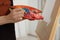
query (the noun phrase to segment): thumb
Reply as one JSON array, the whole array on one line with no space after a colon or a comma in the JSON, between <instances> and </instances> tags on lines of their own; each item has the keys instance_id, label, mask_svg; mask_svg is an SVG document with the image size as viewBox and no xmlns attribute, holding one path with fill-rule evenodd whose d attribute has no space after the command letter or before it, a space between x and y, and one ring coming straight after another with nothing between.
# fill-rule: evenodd
<instances>
[{"instance_id":1,"label":"thumb","mask_svg":"<svg viewBox=\"0 0 60 40\"><path fill-rule=\"evenodd\" d=\"M9 8L9 11L12 11L14 9Z\"/></svg>"}]
</instances>

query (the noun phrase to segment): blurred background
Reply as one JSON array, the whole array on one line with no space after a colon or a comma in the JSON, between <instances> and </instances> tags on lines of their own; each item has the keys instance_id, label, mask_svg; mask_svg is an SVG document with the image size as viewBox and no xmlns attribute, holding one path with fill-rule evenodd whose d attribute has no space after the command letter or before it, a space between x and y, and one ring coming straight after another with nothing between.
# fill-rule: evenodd
<instances>
[{"instance_id":1,"label":"blurred background","mask_svg":"<svg viewBox=\"0 0 60 40\"><path fill-rule=\"evenodd\" d=\"M16 23L15 24L15 28L16 36L17 40L38 40L39 38L37 36L36 31L35 33L38 23L42 21L43 21L43 20L35 20L33 21L26 20ZM55 1L56 0L13 0L13 4L16 5L26 5L34 7L43 11L42 15L44 16L44 19L45 22L47 22L47 26L50 22L51 20L51 13L54 7ZM57 35L60 35L60 31L59 32L60 28L59 26L57 29L56 38L56 40L58 39L59 40L59 38L60 36ZM58 19L59 23L60 23L60 21Z\"/></svg>"},{"instance_id":2,"label":"blurred background","mask_svg":"<svg viewBox=\"0 0 60 40\"><path fill-rule=\"evenodd\" d=\"M22 37L27 36L27 34L37 35L35 33L35 32L38 22L38 20L33 21L25 20L20 22L16 23L15 24L16 29L15 27L16 31L16 35L17 39L18 37ZM44 0L13 0L13 4L16 5L26 5L34 7L38 9L43 10L43 8L45 4L46 1Z\"/></svg>"}]
</instances>

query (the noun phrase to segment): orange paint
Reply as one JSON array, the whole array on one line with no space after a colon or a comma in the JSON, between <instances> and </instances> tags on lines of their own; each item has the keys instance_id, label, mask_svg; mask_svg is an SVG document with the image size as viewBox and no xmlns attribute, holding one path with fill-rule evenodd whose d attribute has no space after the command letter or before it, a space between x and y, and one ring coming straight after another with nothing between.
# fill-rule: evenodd
<instances>
[{"instance_id":1,"label":"orange paint","mask_svg":"<svg viewBox=\"0 0 60 40\"><path fill-rule=\"evenodd\" d=\"M42 11L37 9L38 8L30 7L32 6L21 5L17 5L15 6L11 6L11 8L27 8L32 11L35 10L39 11L38 12L38 13L42 13Z\"/></svg>"}]
</instances>

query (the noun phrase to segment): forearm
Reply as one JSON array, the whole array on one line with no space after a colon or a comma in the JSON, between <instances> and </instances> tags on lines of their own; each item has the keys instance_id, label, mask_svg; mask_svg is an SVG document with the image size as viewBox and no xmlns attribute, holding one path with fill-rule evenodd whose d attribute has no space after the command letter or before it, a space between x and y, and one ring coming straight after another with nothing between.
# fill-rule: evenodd
<instances>
[{"instance_id":1,"label":"forearm","mask_svg":"<svg viewBox=\"0 0 60 40\"><path fill-rule=\"evenodd\" d=\"M7 17L5 16L0 16L0 25L7 24L7 23L11 23L11 20L7 19Z\"/></svg>"}]
</instances>

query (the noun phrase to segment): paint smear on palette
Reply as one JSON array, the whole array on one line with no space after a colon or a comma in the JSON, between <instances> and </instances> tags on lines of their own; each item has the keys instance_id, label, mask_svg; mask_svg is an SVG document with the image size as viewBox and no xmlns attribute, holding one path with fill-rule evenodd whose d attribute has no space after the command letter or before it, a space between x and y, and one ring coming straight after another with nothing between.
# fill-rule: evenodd
<instances>
[{"instance_id":1,"label":"paint smear on palette","mask_svg":"<svg viewBox=\"0 0 60 40\"><path fill-rule=\"evenodd\" d=\"M43 20L44 17L41 15L39 14L43 12L42 11L36 8L30 6L22 5L15 5L17 6L12 6L9 8L14 8L12 9L17 8L21 8L25 10L25 14L23 18L25 19L34 20Z\"/></svg>"}]
</instances>

